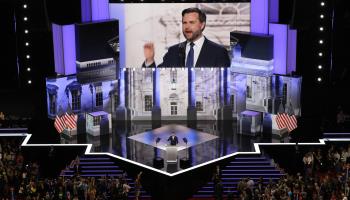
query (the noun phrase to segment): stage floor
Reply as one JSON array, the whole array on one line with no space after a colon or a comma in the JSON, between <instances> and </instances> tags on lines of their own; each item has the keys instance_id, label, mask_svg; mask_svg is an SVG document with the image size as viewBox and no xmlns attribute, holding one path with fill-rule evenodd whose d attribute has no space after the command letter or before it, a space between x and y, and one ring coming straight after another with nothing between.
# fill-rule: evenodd
<instances>
[{"instance_id":1,"label":"stage floor","mask_svg":"<svg viewBox=\"0 0 350 200\"><path fill-rule=\"evenodd\" d=\"M188 128L186 121L163 121L159 128L153 129L151 122L143 121L132 121L128 126L122 127L117 127L113 126L111 133L99 136L95 136L85 133L79 133L75 136L69 137L62 133L61 144L92 144L92 152L107 152L154 168L154 158L164 158L164 167L159 169L171 173L183 170L180 166L179 162L175 165L167 165L166 160L167 156L166 147L168 144L167 139L174 130L179 140L177 151L178 160L185 158L189 158L190 162L190 166L195 166L237 152L250 152L255 151L254 147L254 143L273 143L288 142L289 138L281 138L272 134L268 131L255 134L251 133L240 133L236 120L230 123L217 121L198 121L194 127ZM182 138L186 138L188 142L187 147ZM155 141L159 136L160 140L157 145Z\"/></svg>"}]
</instances>

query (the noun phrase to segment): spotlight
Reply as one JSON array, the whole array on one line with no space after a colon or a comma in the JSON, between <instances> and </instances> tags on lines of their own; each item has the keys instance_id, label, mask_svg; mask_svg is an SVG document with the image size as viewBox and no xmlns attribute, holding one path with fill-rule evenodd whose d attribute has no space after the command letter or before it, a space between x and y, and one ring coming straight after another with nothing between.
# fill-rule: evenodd
<instances>
[{"instance_id":1,"label":"spotlight","mask_svg":"<svg viewBox=\"0 0 350 200\"><path fill-rule=\"evenodd\" d=\"M324 17L323 13L322 15L321 13L320 18L323 19Z\"/></svg>"},{"instance_id":2,"label":"spotlight","mask_svg":"<svg viewBox=\"0 0 350 200\"><path fill-rule=\"evenodd\" d=\"M319 76L317 79L318 82L321 82L322 80L321 76L320 78Z\"/></svg>"},{"instance_id":3,"label":"spotlight","mask_svg":"<svg viewBox=\"0 0 350 200\"><path fill-rule=\"evenodd\" d=\"M319 29L321 32L325 29L323 27L319 27Z\"/></svg>"},{"instance_id":4,"label":"spotlight","mask_svg":"<svg viewBox=\"0 0 350 200\"><path fill-rule=\"evenodd\" d=\"M28 67L27 70L28 72L31 71L31 68Z\"/></svg>"},{"instance_id":5,"label":"spotlight","mask_svg":"<svg viewBox=\"0 0 350 200\"><path fill-rule=\"evenodd\" d=\"M23 32L26 34L28 34L28 30L27 29Z\"/></svg>"},{"instance_id":6,"label":"spotlight","mask_svg":"<svg viewBox=\"0 0 350 200\"><path fill-rule=\"evenodd\" d=\"M26 17L24 17L23 20L26 21L29 19Z\"/></svg>"},{"instance_id":7,"label":"spotlight","mask_svg":"<svg viewBox=\"0 0 350 200\"><path fill-rule=\"evenodd\" d=\"M26 41L25 46L29 46L29 42L27 42Z\"/></svg>"},{"instance_id":8,"label":"spotlight","mask_svg":"<svg viewBox=\"0 0 350 200\"><path fill-rule=\"evenodd\" d=\"M28 80L28 84L31 84L33 82L30 80Z\"/></svg>"},{"instance_id":9,"label":"spotlight","mask_svg":"<svg viewBox=\"0 0 350 200\"><path fill-rule=\"evenodd\" d=\"M320 4L321 6L325 6L325 2L322 1Z\"/></svg>"},{"instance_id":10,"label":"spotlight","mask_svg":"<svg viewBox=\"0 0 350 200\"><path fill-rule=\"evenodd\" d=\"M27 8L27 4L24 4L23 7L25 10Z\"/></svg>"},{"instance_id":11,"label":"spotlight","mask_svg":"<svg viewBox=\"0 0 350 200\"><path fill-rule=\"evenodd\" d=\"M324 53L320 52L318 53L319 57L322 57L324 55L322 54Z\"/></svg>"},{"instance_id":12,"label":"spotlight","mask_svg":"<svg viewBox=\"0 0 350 200\"><path fill-rule=\"evenodd\" d=\"M318 65L318 69L322 69L322 65Z\"/></svg>"},{"instance_id":13,"label":"spotlight","mask_svg":"<svg viewBox=\"0 0 350 200\"><path fill-rule=\"evenodd\" d=\"M323 40L319 40L319 44L323 44Z\"/></svg>"},{"instance_id":14,"label":"spotlight","mask_svg":"<svg viewBox=\"0 0 350 200\"><path fill-rule=\"evenodd\" d=\"M30 55L26 55L26 58L29 59L30 59Z\"/></svg>"}]
</instances>

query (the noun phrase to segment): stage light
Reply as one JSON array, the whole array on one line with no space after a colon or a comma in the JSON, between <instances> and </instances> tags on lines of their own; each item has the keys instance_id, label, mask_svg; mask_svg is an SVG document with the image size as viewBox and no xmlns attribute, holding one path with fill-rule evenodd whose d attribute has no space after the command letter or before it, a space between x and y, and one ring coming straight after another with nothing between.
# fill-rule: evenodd
<instances>
[{"instance_id":1,"label":"stage light","mask_svg":"<svg viewBox=\"0 0 350 200\"><path fill-rule=\"evenodd\" d=\"M322 54L324 53L320 52L318 53L319 57L322 57L324 55Z\"/></svg>"},{"instance_id":2,"label":"stage light","mask_svg":"<svg viewBox=\"0 0 350 200\"><path fill-rule=\"evenodd\" d=\"M29 42L27 42L26 41L25 46L29 46Z\"/></svg>"},{"instance_id":3,"label":"stage light","mask_svg":"<svg viewBox=\"0 0 350 200\"><path fill-rule=\"evenodd\" d=\"M322 65L318 65L318 69L322 69Z\"/></svg>"},{"instance_id":4,"label":"stage light","mask_svg":"<svg viewBox=\"0 0 350 200\"><path fill-rule=\"evenodd\" d=\"M324 17L323 13L322 15L321 13L320 18L323 19Z\"/></svg>"},{"instance_id":5,"label":"stage light","mask_svg":"<svg viewBox=\"0 0 350 200\"><path fill-rule=\"evenodd\" d=\"M319 27L319 29L321 32L325 29L323 27Z\"/></svg>"},{"instance_id":6,"label":"stage light","mask_svg":"<svg viewBox=\"0 0 350 200\"><path fill-rule=\"evenodd\" d=\"M30 55L26 55L26 58L29 59L30 59Z\"/></svg>"},{"instance_id":7,"label":"stage light","mask_svg":"<svg viewBox=\"0 0 350 200\"><path fill-rule=\"evenodd\" d=\"M28 84L31 84L33 82L30 80L28 80Z\"/></svg>"},{"instance_id":8,"label":"stage light","mask_svg":"<svg viewBox=\"0 0 350 200\"><path fill-rule=\"evenodd\" d=\"M319 76L317 79L318 82L321 82L322 80L321 76L320 78Z\"/></svg>"},{"instance_id":9,"label":"stage light","mask_svg":"<svg viewBox=\"0 0 350 200\"><path fill-rule=\"evenodd\" d=\"M31 71L31 68L28 67L27 70L28 72Z\"/></svg>"},{"instance_id":10,"label":"stage light","mask_svg":"<svg viewBox=\"0 0 350 200\"><path fill-rule=\"evenodd\" d=\"M319 44L323 44L323 40L319 40Z\"/></svg>"},{"instance_id":11,"label":"stage light","mask_svg":"<svg viewBox=\"0 0 350 200\"><path fill-rule=\"evenodd\" d=\"M321 2L320 4L321 6L325 6L325 2Z\"/></svg>"},{"instance_id":12,"label":"stage light","mask_svg":"<svg viewBox=\"0 0 350 200\"><path fill-rule=\"evenodd\" d=\"M23 20L26 21L29 19L26 17L24 17Z\"/></svg>"},{"instance_id":13,"label":"stage light","mask_svg":"<svg viewBox=\"0 0 350 200\"><path fill-rule=\"evenodd\" d=\"M28 34L29 31L27 29L23 32L26 34Z\"/></svg>"},{"instance_id":14,"label":"stage light","mask_svg":"<svg viewBox=\"0 0 350 200\"><path fill-rule=\"evenodd\" d=\"M25 10L27 8L27 4L24 4L23 7Z\"/></svg>"}]
</instances>

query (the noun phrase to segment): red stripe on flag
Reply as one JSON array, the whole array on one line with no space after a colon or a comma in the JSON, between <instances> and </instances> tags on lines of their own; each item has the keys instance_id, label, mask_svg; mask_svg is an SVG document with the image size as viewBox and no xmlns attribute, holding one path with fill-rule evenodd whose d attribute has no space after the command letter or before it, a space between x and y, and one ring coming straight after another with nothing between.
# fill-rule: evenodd
<instances>
[{"instance_id":1,"label":"red stripe on flag","mask_svg":"<svg viewBox=\"0 0 350 200\"><path fill-rule=\"evenodd\" d=\"M54 126L58 132L58 133L62 133L65 128L65 125L63 117L56 116L54 124Z\"/></svg>"},{"instance_id":2,"label":"red stripe on flag","mask_svg":"<svg viewBox=\"0 0 350 200\"><path fill-rule=\"evenodd\" d=\"M71 114L66 113L64 116L64 119L66 124L69 129L73 129L76 128L77 124L77 115L73 114L69 115Z\"/></svg>"},{"instance_id":3,"label":"red stripe on flag","mask_svg":"<svg viewBox=\"0 0 350 200\"><path fill-rule=\"evenodd\" d=\"M279 129L282 129L286 127L284 126L280 115L279 113L278 113L275 120L276 120L277 125Z\"/></svg>"},{"instance_id":4,"label":"red stripe on flag","mask_svg":"<svg viewBox=\"0 0 350 200\"><path fill-rule=\"evenodd\" d=\"M286 128L287 128L288 132L290 132L296 128L297 128L297 120L295 116L296 115L289 116L288 114L284 113L278 113L276 117L276 122L279 129Z\"/></svg>"}]
</instances>

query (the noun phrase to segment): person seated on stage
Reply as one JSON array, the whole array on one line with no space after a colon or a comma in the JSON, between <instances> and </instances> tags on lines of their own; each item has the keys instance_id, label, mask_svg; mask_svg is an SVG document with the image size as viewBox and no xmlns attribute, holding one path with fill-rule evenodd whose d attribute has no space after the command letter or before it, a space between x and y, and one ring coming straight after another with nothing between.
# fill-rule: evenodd
<instances>
[{"instance_id":1,"label":"person seated on stage","mask_svg":"<svg viewBox=\"0 0 350 200\"><path fill-rule=\"evenodd\" d=\"M170 141L170 145L175 146L178 144L178 139L176 135L174 134L176 133L172 133L172 134L168 139L167 141Z\"/></svg>"}]
</instances>

